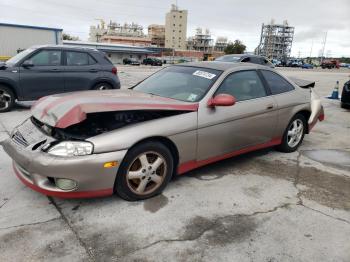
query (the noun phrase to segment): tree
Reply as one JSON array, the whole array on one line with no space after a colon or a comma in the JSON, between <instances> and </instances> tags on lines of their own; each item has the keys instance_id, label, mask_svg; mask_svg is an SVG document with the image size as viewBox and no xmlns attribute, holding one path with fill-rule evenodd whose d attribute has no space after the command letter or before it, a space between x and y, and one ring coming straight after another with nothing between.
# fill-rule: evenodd
<instances>
[{"instance_id":1,"label":"tree","mask_svg":"<svg viewBox=\"0 0 350 262\"><path fill-rule=\"evenodd\" d=\"M69 40L76 41L80 40L79 37L76 36L72 36L66 33L63 33L62 36L63 40Z\"/></svg>"},{"instance_id":2,"label":"tree","mask_svg":"<svg viewBox=\"0 0 350 262\"><path fill-rule=\"evenodd\" d=\"M225 54L242 54L246 50L246 46L239 40L238 39L233 42L235 43L230 42L224 50Z\"/></svg>"}]
</instances>

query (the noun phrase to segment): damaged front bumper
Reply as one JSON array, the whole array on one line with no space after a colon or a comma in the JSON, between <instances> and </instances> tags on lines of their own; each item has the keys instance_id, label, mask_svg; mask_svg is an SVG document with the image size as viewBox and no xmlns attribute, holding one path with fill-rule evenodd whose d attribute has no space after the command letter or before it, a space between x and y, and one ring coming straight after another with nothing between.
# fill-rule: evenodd
<instances>
[{"instance_id":1,"label":"damaged front bumper","mask_svg":"<svg viewBox=\"0 0 350 262\"><path fill-rule=\"evenodd\" d=\"M122 161L127 151L124 150L113 152L72 157L63 157L53 156L37 148L33 144L26 146L23 145L11 137L1 143L5 151L13 160L13 164L14 172L23 183L34 190L46 195L64 198L80 198L104 196L113 194L113 188L119 165ZM74 181L74 188L67 190L59 187L58 181ZM107 168L104 164L108 162L113 162L118 164Z\"/></svg>"}]
</instances>

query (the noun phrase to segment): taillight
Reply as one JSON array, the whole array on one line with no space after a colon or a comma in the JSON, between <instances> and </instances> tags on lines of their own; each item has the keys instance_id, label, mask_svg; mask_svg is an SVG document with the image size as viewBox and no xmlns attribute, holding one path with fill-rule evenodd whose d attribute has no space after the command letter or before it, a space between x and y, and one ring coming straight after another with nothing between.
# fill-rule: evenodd
<instances>
[{"instance_id":1,"label":"taillight","mask_svg":"<svg viewBox=\"0 0 350 262\"><path fill-rule=\"evenodd\" d=\"M111 74L117 75L117 68L115 67L113 67L111 72L113 73Z\"/></svg>"}]
</instances>

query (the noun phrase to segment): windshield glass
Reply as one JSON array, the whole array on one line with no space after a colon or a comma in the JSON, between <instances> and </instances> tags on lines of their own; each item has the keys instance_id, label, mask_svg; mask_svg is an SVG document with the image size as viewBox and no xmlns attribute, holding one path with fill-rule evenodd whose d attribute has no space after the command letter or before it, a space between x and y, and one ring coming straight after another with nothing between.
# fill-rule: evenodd
<instances>
[{"instance_id":1,"label":"windshield glass","mask_svg":"<svg viewBox=\"0 0 350 262\"><path fill-rule=\"evenodd\" d=\"M234 56L224 56L220 57L216 59L215 60L215 61L228 62L238 62L240 59L240 57Z\"/></svg>"},{"instance_id":2,"label":"windshield glass","mask_svg":"<svg viewBox=\"0 0 350 262\"><path fill-rule=\"evenodd\" d=\"M196 102L202 99L203 97L223 71L205 68L181 66L170 66L157 72L134 87L134 90L156 95L188 102Z\"/></svg>"},{"instance_id":3,"label":"windshield glass","mask_svg":"<svg viewBox=\"0 0 350 262\"><path fill-rule=\"evenodd\" d=\"M27 49L19 53L5 62L7 63L5 64L12 65L10 66L14 65L20 61L26 56L31 53L31 52L35 50L36 49Z\"/></svg>"}]
</instances>

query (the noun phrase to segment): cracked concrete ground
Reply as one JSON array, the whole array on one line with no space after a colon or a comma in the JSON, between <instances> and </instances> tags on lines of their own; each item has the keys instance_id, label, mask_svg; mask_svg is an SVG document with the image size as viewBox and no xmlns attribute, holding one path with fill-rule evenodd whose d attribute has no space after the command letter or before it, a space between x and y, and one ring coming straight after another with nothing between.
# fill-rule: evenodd
<instances>
[{"instance_id":1,"label":"cracked concrete ground","mask_svg":"<svg viewBox=\"0 0 350 262\"><path fill-rule=\"evenodd\" d=\"M350 111L340 108L338 101L323 99L326 112L326 120L318 124L310 135L306 136L303 144L296 153L283 154L270 149L262 150L222 161L199 169L173 179L162 195L142 202L126 202L115 196L99 199L65 200L45 197L23 186L12 173L10 160L0 147L0 261L201 261L350 261ZM339 70L319 70L279 69L283 74L317 81L316 89L322 97L329 95L337 79L342 84L348 79L349 71ZM29 110L19 108L12 112L0 115L0 140L5 139L9 131L29 115ZM150 67L119 67L119 73L124 87L131 86L157 69Z\"/></svg>"}]
</instances>

